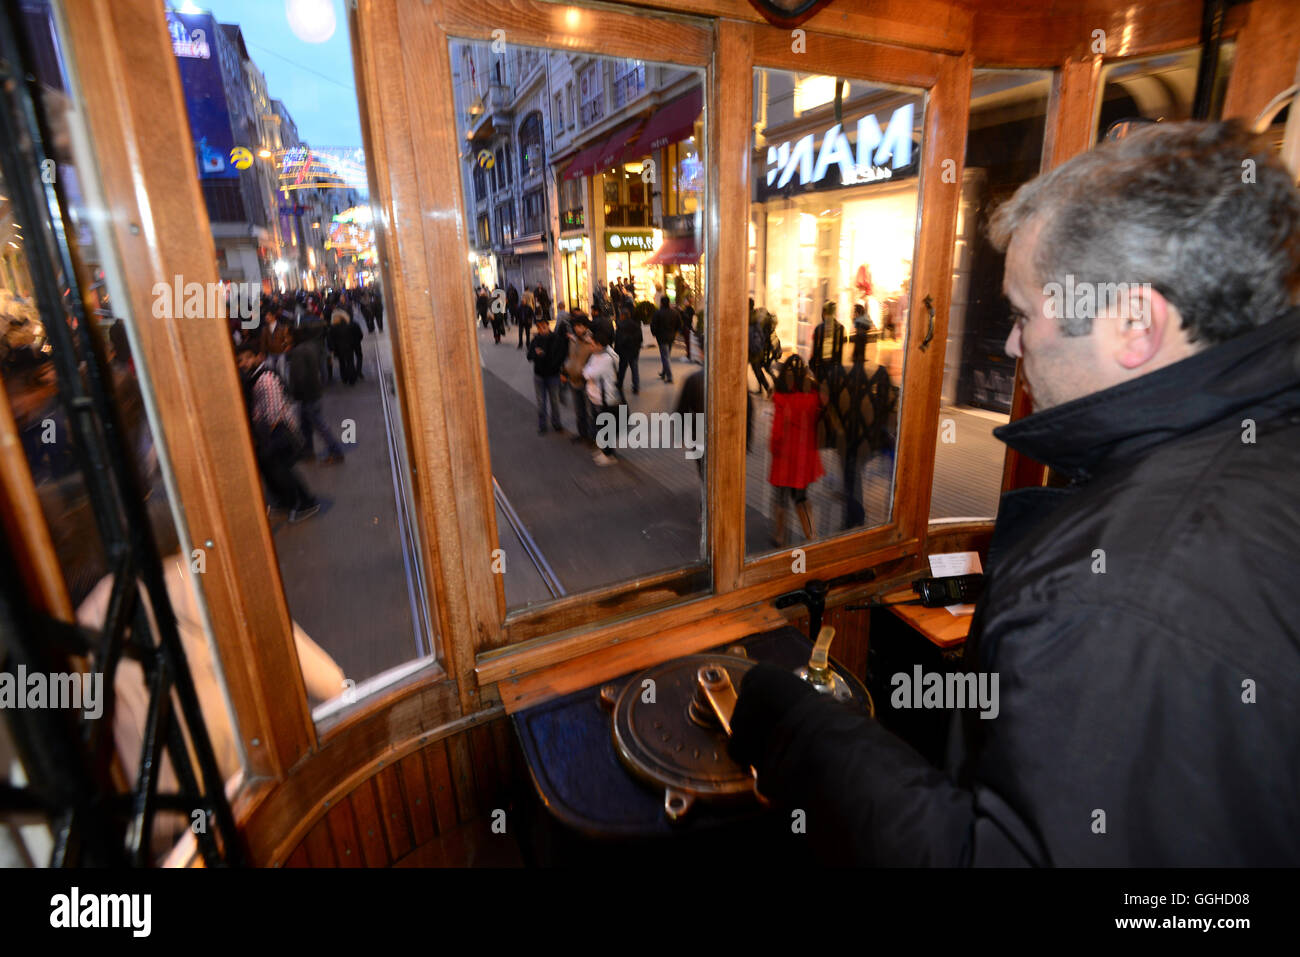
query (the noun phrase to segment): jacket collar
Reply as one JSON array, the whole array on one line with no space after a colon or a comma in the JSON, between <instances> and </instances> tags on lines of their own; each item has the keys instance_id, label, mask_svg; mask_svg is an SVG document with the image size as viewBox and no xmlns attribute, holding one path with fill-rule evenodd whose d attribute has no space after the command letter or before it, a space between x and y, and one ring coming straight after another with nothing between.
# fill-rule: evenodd
<instances>
[{"instance_id":1,"label":"jacket collar","mask_svg":"<svg viewBox=\"0 0 1300 957\"><path fill-rule=\"evenodd\" d=\"M1144 376L1031 415L994 430L994 434L1012 448L1075 480L1084 480L1108 463L1136 458L1160 444L1287 393L1294 393L1294 405L1300 405L1300 311L1299 307L1258 328Z\"/></svg>"}]
</instances>

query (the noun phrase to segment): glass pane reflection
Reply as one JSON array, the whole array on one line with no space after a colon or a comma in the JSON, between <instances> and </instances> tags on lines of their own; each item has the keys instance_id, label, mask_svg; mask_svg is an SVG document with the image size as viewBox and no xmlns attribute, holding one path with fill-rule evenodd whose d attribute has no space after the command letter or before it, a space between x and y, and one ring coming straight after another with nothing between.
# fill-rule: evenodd
<instances>
[{"instance_id":1,"label":"glass pane reflection","mask_svg":"<svg viewBox=\"0 0 1300 957\"><path fill-rule=\"evenodd\" d=\"M760 69L755 73L753 181L749 241L750 318L746 333L754 435L747 461L747 554L753 554L889 522L892 508L895 451L917 214L924 94L824 76Z\"/></svg>"},{"instance_id":2,"label":"glass pane reflection","mask_svg":"<svg viewBox=\"0 0 1300 957\"><path fill-rule=\"evenodd\" d=\"M466 222L472 224L466 280L473 287L502 560L507 607L515 608L699 563L704 558L703 489L705 288L702 221L705 191L703 72L674 65L508 45L452 39L451 50Z\"/></svg>"}]
</instances>

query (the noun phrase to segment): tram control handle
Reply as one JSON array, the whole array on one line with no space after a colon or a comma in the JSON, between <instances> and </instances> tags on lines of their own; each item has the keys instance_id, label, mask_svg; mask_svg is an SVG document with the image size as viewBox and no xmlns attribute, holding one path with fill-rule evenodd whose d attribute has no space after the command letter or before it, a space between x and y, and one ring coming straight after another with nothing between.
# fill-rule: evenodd
<instances>
[{"instance_id":1,"label":"tram control handle","mask_svg":"<svg viewBox=\"0 0 1300 957\"><path fill-rule=\"evenodd\" d=\"M820 635L827 594L831 588L872 580L875 576L875 570L870 568L834 578L828 581L813 579L806 582L803 588L777 597L774 602L776 608L781 609L801 604L807 608L809 616L809 638L814 639Z\"/></svg>"}]
</instances>

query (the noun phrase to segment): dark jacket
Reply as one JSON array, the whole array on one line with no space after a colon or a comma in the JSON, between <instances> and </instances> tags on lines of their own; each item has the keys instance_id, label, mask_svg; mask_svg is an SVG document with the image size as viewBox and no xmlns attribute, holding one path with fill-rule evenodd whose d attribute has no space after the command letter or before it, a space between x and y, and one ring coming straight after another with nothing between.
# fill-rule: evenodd
<instances>
[{"instance_id":1,"label":"dark jacket","mask_svg":"<svg viewBox=\"0 0 1300 957\"><path fill-rule=\"evenodd\" d=\"M679 332L681 323L680 317L676 310L671 307L657 309L650 323L651 333L659 343L672 343L675 339Z\"/></svg>"},{"instance_id":2,"label":"dark jacket","mask_svg":"<svg viewBox=\"0 0 1300 957\"><path fill-rule=\"evenodd\" d=\"M785 674L764 668L746 676L733 722L736 756L756 766L762 794L805 811L857 863L905 865L1034 864L1128 866L1300 864L1300 502L1300 315L1300 309L1250 332L1137 379L997 428L998 438L1071 479L1070 488L1022 488L1003 497L990 550L987 587L977 607L965 652L967 669L999 675L999 714L990 720L967 708L954 718L945 774L878 725L789 683Z\"/></svg>"},{"instance_id":3,"label":"dark jacket","mask_svg":"<svg viewBox=\"0 0 1300 957\"><path fill-rule=\"evenodd\" d=\"M827 363L842 364L844 347L846 339L843 327L837 320L830 320L832 324L829 345L826 341L827 331L827 324L825 320L814 329L808 367L817 378L824 378ZM829 357L825 354L829 349Z\"/></svg>"},{"instance_id":4,"label":"dark jacket","mask_svg":"<svg viewBox=\"0 0 1300 957\"><path fill-rule=\"evenodd\" d=\"M642 323L629 316L618 321L614 340L615 350L620 356L637 357L643 345Z\"/></svg>"},{"instance_id":5,"label":"dark jacket","mask_svg":"<svg viewBox=\"0 0 1300 957\"><path fill-rule=\"evenodd\" d=\"M529 346L528 358L533 364L534 375L544 377L553 377L559 375L567 354L567 340L552 332L534 335Z\"/></svg>"},{"instance_id":6,"label":"dark jacket","mask_svg":"<svg viewBox=\"0 0 1300 957\"><path fill-rule=\"evenodd\" d=\"M317 343L313 341L303 341L294 346L289 353L289 393L294 399L304 402L313 402L321 399L322 389L320 377L321 352Z\"/></svg>"}]
</instances>

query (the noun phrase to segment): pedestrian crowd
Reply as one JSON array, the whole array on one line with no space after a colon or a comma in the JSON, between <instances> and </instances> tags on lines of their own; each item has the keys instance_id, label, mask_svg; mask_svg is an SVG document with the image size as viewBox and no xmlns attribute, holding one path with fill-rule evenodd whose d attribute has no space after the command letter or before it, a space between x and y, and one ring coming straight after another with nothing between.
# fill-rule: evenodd
<instances>
[{"instance_id":1,"label":"pedestrian crowd","mask_svg":"<svg viewBox=\"0 0 1300 957\"><path fill-rule=\"evenodd\" d=\"M482 286L475 290L476 314L481 325L491 329L497 345L505 338L508 322L518 327L518 345L533 366L539 435L562 431L560 405L571 405L574 411L574 442L589 445L594 463L604 468L620 461L612 442L600 436L597 417L604 412L614 413L626 400L624 389L630 369L632 394L640 394L639 356L645 341L643 325L658 342L663 365L659 378L668 383L673 382L668 356L677 335L684 335L690 360L692 334L699 334L702 326L682 285L678 289L679 306L670 305L667 296L660 296L658 311L648 301L637 302L635 280L621 278L596 289L589 311L559 307L552 324L550 296L544 284L520 293L512 283L505 289Z\"/></svg>"},{"instance_id":2,"label":"pedestrian crowd","mask_svg":"<svg viewBox=\"0 0 1300 957\"><path fill-rule=\"evenodd\" d=\"M810 355L806 361L795 351L782 360L782 346L776 334L776 318L749 299L748 360L761 396L765 391L773 401L769 479L775 493L772 510L773 542L778 548L786 545L788 510L793 507L806 540L816 535L807 489L825 473L820 451L833 448L839 460L844 493L843 528L859 527L867 520L861 497L861 474L866 462L875 452L893 453L899 391L887 367L867 359L868 344L892 335L892 327L875 330L862 303L855 304L853 333L848 334L836 316L836 302L824 303L821 322L813 331ZM853 348L847 369L843 361L846 344Z\"/></svg>"},{"instance_id":3,"label":"pedestrian crowd","mask_svg":"<svg viewBox=\"0 0 1300 957\"><path fill-rule=\"evenodd\" d=\"M318 513L320 506L295 469L295 462L315 459L315 438L319 435L325 449L322 465L343 464L345 451L324 418L322 403L325 384L333 382L337 364L339 382L351 388L365 377L361 343L367 333L383 332L383 300L375 285L320 293L304 292L262 296L259 323L246 329L235 318L230 322L259 469L268 489L268 514L283 513L295 524Z\"/></svg>"}]
</instances>

